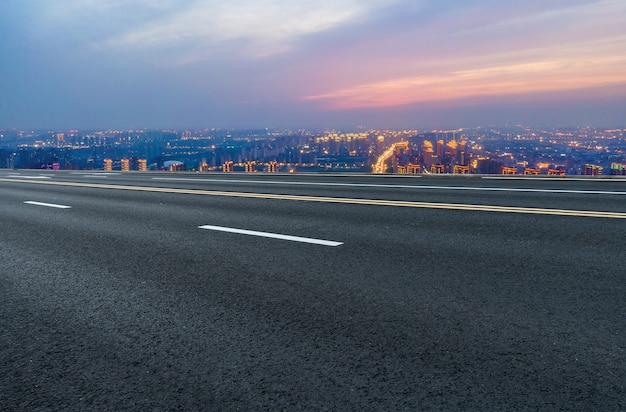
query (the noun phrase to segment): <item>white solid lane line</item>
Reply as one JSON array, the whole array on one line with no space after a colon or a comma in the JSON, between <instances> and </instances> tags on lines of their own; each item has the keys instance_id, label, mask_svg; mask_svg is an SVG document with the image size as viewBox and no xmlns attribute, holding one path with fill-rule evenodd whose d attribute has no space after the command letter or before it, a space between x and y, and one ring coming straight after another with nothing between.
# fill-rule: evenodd
<instances>
[{"instance_id":1,"label":"white solid lane line","mask_svg":"<svg viewBox=\"0 0 626 412\"><path fill-rule=\"evenodd\" d=\"M342 245L342 242L338 242L318 239L310 238L263 232L224 227L208 225L198 226L202 229L246 235L269 238L291 241L305 243L334 247Z\"/></svg>"},{"instance_id":2,"label":"white solid lane line","mask_svg":"<svg viewBox=\"0 0 626 412\"><path fill-rule=\"evenodd\" d=\"M614 182L612 183L622 182L626 182L626 179L622 178L613 177L609 178L587 178L561 177L563 178L555 177L540 178L517 176L482 176L481 179L492 180L522 180L541 181L545 182L556 181L577 181L584 182L601 183Z\"/></svg>"},{"instance_id":3,"label":"white solid lane line","mask_svg":"<svg viewBox=\"0 0 626 412\"><path fill-rule=\"evenodd\" d=\"M10 174L6 176L13 178L28 179L51 179L51 177L49 176L30 176L15 174Z\"/></svg>"},{"instance_id":4,"label":"white solid lane line","mask_svg":"<svg viewBox=\"0 0 626 412\"><path fill-rule=\"evenodd\" d=\"M110 172L72 172L69 174L76 175L83 175L87 174L88 175L92 174L111 175L119 175L122 173Z\"/></svg>"},{"instance_id":5,"label":"white solid lane line","mask_svg":"<svg viewBox=\"0 0 626 412\"><path fill-rule=\"evenodd\" d=\"M350 183L313 182L276 181L266 180L250 180L228 179L214 179L200 178L196 179L192 178L160 178L152 178L152 180L167 181L177 181L200 182L212 182L233 183L256 184L285 185L319 186L352 187L361 187L365 188L369 187L374 188L414 188L417 186L405 185L394 185Z\"/></svg>"},{"instance_id":6,"label":"white solid lane line","mask_svg":"<svg viewBox=\"0 0 626 412\"><path fill-rule=\"evenodd\" d=\"M55 208L63 209L67 209L71 208L71 206L55 204L46 203L33 201L26 201L23 203L27 204L41 206Z\"/></svg>"},{"instance_id":7,"label":"white solid lane line","mask_svg":"<svg viewBox=\"0 0 626 412\"><path fill-rule=\"evenodd\" d=\"M414 185L396 185L345 183L309 182L290 182L259 180L242 180L214 179L172 178L152 178L152 180L169 181L210 182L234 183L257 184L284 185L323 186L336 186L370 188L406 189L425 190L442 190L465 191L509 192L540 193L563 194L616 195L626 195L626 192L622 191L579 190L551 189L513 188L489 187L455 186Z\"/></svg>"},{"instance_id":8,"label":"white solid lane line","mask_svg":"<svg viewBox=\"0 0 626 412\"><path fill-rule=\"evenodd\" d=\"M83 173L74 172L69 174L74 175L79 175L85 177L99 177L116 176L121 174L119 173L105 173L107 172L99 173L87 173L81 172Z\"/></svg>"}]
</instances>

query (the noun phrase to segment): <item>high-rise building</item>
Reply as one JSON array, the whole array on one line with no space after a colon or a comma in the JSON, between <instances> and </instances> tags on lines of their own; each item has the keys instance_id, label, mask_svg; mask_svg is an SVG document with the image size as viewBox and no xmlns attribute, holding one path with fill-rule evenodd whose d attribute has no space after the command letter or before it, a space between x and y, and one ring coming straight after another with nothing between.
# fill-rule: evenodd
<instances>
[{"instance_id":1,"label":"high-rise building","mask_svg":"<svg viewBox=\"0 0 626 412\"><path fill-rule=\"evenodd\" d=\"M425 166L430 166L434 163L436 163L437 158L435 154L434 153L432 142L428 140L424 140L422 144L423 162Z\"/></svg>"},{"instance_id":2,"label":"high-rise building","mask_svg":"<svg viewBox=\"0 0 626 412\"><path fill-rule=\"evenodd\" d=\"M130 171L130 161L128 158L124 158L122 159L121 160L121 170L125 172Z\"/></svg>"},{"instance_id":3,"label":"high-rise building","mask_svg":"<svg viewBox=\"0 0 626 412\"><path fill-rule=\"evenodd\" d=\"M436 153L439 160L441 160L442 159L445 152L444 151L444 144L445 144L444 140L438 140L437 143L437 148Z\"/></svg>"}]
</instances>

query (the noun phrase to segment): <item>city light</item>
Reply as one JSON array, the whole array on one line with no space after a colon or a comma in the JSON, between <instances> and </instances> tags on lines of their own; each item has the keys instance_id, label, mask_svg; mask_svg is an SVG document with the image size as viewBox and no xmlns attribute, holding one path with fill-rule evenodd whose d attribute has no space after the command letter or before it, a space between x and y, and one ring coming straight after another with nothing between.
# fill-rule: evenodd
<instances>
[{"instance_id":1,"label":"city light","mask_svg":"<svg viewBox=\"0 0 626 412\"><path fill-rule=\"evenodd\" d=\"M0 167L46 169L144 171L156 170L209 172L288 173L329 171L350 171L379 174L516 174L530 176L543 176L623 174L625 169L615 165L626 164L626 138L624 129L567 128L550 129L516 126L423 131L413 130L360 130L356 132L332 130L319 132L304 130L225 130L213 129L191 130L115 130L85 131L73 129L68 131L27 131L11 129L0 130L4 137L0 142Z\"/></svg>"}]
</instances>

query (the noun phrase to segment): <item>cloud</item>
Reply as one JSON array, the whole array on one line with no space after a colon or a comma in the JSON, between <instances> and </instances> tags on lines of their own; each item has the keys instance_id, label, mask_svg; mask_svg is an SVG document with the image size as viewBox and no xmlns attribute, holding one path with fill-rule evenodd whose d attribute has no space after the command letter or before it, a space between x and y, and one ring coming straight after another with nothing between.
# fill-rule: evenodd
<instances>
[{"instance_id":1,"label":"cloud","mask_svg":"<svg viewBox=\"0 0 626 412\"><path fill-rule=\"evenodd\" d=\"M399 78L395 78L347 87L325 93L306 96L304 100L321 102L325 109L346 109L401 106L414 103L452 100L470 97L493 96L565 91L626 84L626 56L620 51L626 49L626 36L563 47L551 47L521 52L509 52L489 56L469 57L462 61L457 59L439 62L438 74L431 73ZM453 67L465 67L460 70Z\"/></svg>"},{"instance_id":2,"label":"cloud","mask_svg":"<svg viewBox=\"0 0 626 412\"><path fill-rule=\"evenodd\" d=\"M626 33L621 18L626 12L626 3L618 0L556 2L547 6L532 1L525 10L512 9L501 4L494 4L493 11L488 9L485 2L468 4L466 10L450 9L431 15L431 19L418 27L411 28L404 33L398 32L385 39L384 44L393 45L393 54L384 55L370 61L367 66L370 80L343 78L343 84L325 89L319 86L305 95L304 101L315 102L325 109L350 109L400 106L424 102L449 101L474 97L516 95L584 89L626 84L626 54ZM351 58L354 67L362 67L364 59Z\"/></svg>"},{"instance_id":3,"label":"cloud","mask_svg":"<svg viewBox=\"0 0 626 412\"><path fill-rule=\"evenodd\" d=\"M203 51L212 48L221 47L230 42L240 42L248 45L247 52L256 55L267 55L287 50L294 41L304 35L322 32L343 24L349 24L366 18L374 11L393 3L388 1L376 0L303 0L299 1L277 0L215 0L210 2L196 1L187 3L185 7L177 7L176 11L131 28L105 41L100 45L109 48L131 50L147 48L174 47L180 45Z\"/></svg>"}]
</instances>

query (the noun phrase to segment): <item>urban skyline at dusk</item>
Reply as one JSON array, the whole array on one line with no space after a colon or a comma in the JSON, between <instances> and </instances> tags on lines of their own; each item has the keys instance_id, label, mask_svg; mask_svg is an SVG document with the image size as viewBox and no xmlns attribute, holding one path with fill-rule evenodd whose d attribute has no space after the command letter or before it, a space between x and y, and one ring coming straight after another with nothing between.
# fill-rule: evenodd
<instances>
[{"instance_id":1,"label":"urban skyline at dusk","mask_svg":"<svg viewBox=\"0 0 626 412\"><path fill-rule=\"evenodd\" d=\"M68 130L44 131L0 129L0 168L30 169L174 171L225 172L345 172L407 174L513 174L536 175L626 175L626 129L607 129L588 127L537 128L518 125L505 127L492 126L449 130L385 130L363 129L350 131L328 130L285 129L115 130Z\"/></svg>"},{"instance_id":2,"label":"urban skyline at dusk","mask_svg":"<svg viewBox=\"0 0 626 412\"><path fill-rule=\"evenodd\" d=\"M450 128L513 124L622 127L626 110L626 29L623 25L626 3L614 0L499 2L483 0L471 2L348 1L330 2L243 1L229 2L111 0L50 2L7 0L0 7L0 127L24 129L107 128L264 128L344 128L360 125L370 128Z\"/></svg>"}]
</instances>

